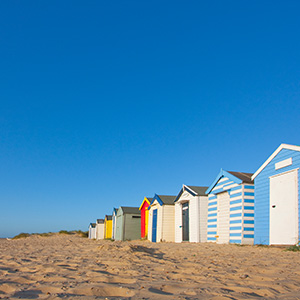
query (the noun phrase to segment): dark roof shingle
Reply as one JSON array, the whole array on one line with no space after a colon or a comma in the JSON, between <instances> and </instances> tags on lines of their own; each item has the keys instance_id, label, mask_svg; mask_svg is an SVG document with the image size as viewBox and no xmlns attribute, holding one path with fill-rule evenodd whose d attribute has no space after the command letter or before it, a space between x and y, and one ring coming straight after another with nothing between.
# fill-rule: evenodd
<instances>
[{"instance_id":1,"label":"dark roof shingle","mask_svg":"<svg viewBox=\"0 0 300 300\"><path fill-rule=\"evenodd\" d=\"M238 178L242 180L243 183L253 183L255 182L251 180L251 178L253 174L253 173L238 172L230 171L226 171L229 173Z\"/></svg>"},{"instance_id":2,"label":"dark roof shingle","mask_svg":"<svg viewBox=\"0 0 300 300\"><path fill-rule=\"evenodd\" d=\"M176 196L164 195L158 195L158 196L164 204L169 205L174 205L174 202L176 198Z\"/></svg>"},{"instance_id":3,"label":"dark roof shingle","mask_svg":"<svg viewBox=\"0 0 300 300\"><path fill-rule=\"evenodd\" d=\"M192 186L188 186L187 184L187 188L188 187L192 190L197 193L198 196L205 196L207 195L206 193L206 189L207 191L208 187Z\"/></svg>"}]
</instances>

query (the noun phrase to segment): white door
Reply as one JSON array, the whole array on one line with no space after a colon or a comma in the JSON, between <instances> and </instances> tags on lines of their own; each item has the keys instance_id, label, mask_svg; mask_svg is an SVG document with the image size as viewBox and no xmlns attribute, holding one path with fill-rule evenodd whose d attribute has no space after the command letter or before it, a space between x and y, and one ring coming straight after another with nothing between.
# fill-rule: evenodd
<instances>
[{"instance_id":1,"label":"white door","mask_svg":"<svg viewBox=\"0 0 300 300\"><path fill-rule=\"evenodd\" d=\"M297 170L296 170L279 175L270 178L270 244L296 244L298 241L298 181Z\"/></svg>"},{"instance_id":2,"label":"white door","mask_svg":"<svg viewBox=\"0 0 300 300\"><path fill-rule=\"evenodd\" d=\"M229 219L230 205L229 201L230 197L228 193L229 192L224 192L217 195L218 208L217 233L217 243L229 243Z\"/></svg>"}]
</instances>

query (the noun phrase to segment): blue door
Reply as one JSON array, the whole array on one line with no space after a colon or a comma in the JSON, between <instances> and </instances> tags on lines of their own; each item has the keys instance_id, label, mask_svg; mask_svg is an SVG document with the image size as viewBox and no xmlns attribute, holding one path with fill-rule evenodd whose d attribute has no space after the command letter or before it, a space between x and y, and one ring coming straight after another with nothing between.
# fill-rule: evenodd
<instances>
[{"instance_id":1,"label":"blue door","mask_svg":"<svg viewBox=\"0 0 300 300\"><path fill-rule=\"evenodd\" d=\"M157 209L156 209L154 210L153 211L152 227L152 242L156 242L157 232Z\"/></svg>"}]
</instances>

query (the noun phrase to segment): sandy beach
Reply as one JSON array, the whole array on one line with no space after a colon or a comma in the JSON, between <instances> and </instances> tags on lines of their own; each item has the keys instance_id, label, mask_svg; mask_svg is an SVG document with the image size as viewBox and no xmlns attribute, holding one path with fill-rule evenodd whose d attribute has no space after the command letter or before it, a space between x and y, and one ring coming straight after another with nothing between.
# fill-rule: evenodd
<instances>
[{"instance_id":1,"label":"sandy beach","mask_svg":"<svg viewBox=\"0 0 300 300\"><path fill-rule=\"evenodd\" d=\"M49 237L33 236L26 238L15 240L0 239L0 299L217 299L300 299L300 254L296 252L288 252L283 249L253 246L221 245L212 244L166 243L154 244L147 241L116 242L108 241L97 241L70 235L57 235Z\"/></svg>"}]
</instances>

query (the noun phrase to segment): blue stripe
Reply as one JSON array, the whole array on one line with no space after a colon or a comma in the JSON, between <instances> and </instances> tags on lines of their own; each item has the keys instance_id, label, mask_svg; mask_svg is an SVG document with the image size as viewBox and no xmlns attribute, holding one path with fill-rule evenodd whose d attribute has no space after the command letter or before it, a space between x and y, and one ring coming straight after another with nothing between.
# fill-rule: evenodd
<instances>
[{"instance_id":1,"label":"blue stripe","mask_svg":"<svg viewBox=\"0 0 300 300\"><path fill-rule=\"evenodd\" d=\"M216 235L218 233L215 231L208 231L207 234L210 235Z\"/></svg>"},{"instance_id":2,"label":"blue stripe","mask_svg":"<svg viewBox=\"0 0 300 300\"><path fill-rule=\"evenodd\" d=\"M254 206L244 206L244 209L247 210L254 210Z\"/></svg>"},{"instance_id":3,"label":"blue stripe","mask_svg":"<svg viewBox=\"0 0 300 300\"><path fill-rule=\"evenodd\" d=\"M243 208L241 206L237 206L237 207L230 208L230 211L240 210Z\"/></svg>"},{"instance_id":4,"label":"blue stripe","mask_svg":"<svg viewBox=\"0 0 300 300\"><path fill-rule=\"evenodd\" d=\"M218 226L215 224L213 225L209 225L206 227L211 228L216 228Z\"/></svg>"},{"instance_id":5,"label":"blue stripe","mask_svg":"<svg viewBox=\"0 0 300 300\"><path fill-rule=\"evenodd\" d=\"M253 189L254 191L254 186L245 185L244 188L247 189Z\"/></svg>"},{"instance_id":6,"label":"blue stripe","mask_svg":"<svg viewBox=\"0 0 300 300\"><path fill-rule=\"evenodd\" d=\"M214 237L207 237L207 240L216 241L216 238Z\"/></svg>"},{"instance_id":7,"label":"blue stripe","mask_svg":"<svg viewBox=\"0 0 300 300\"><path fill-rule=\"evenodd\" d=\"M247 203L254 203L254 199L244 199L244 202Z\"/></svg>"},{"instance_id":8,"label":"blue stripe","mask_svg":"<svg viewBox=\"0 0 300 300\"><path fill-rule=\"evenodd\" d=\"M230 194L230 198L233 198L238 196L242 196L242 195L241 191L240 193Z\"/></svg>"},{"instance_id":9,"label":"blue stripe","mask_svg":"<svg viewBox=\"0 0 300 300\"><path fill-rule=\"evenodd\" d=\"M241 233L230 233L230 236L233 237L240 237L241 235Z\"/></svg>"},{"instance_id":10,"label":"blue stripe","mask_svg":"<svg viewBox=\"0 0 300 300\"><path fill-rule=\"evenodd\" d=\"M252 234L244 234L244 236L242 237L247 238L254 238L254 235Z\"/></svg>"},{"instance_id":11,"label":"blue stripe","mask_svg":"<svg viewBox=\"0 0 300 300\"><path fill-rule=\"evenodd\" d=\"M212 213L208 214L208 217L216 217L217 215L217 213Z\"/></svg>"},{"instance_id":12,"label":"blue stripe","mask_svg":"<svg viewBox=\"0 0 300 300\"><path fill-rule=\"evenodd\" d=\"M230 214L230 218L240 217L243 215L240 213L236 213L234 214Z\"/></svg>"},{"instance_id":13,"label":"blue stripe","mask_svg":"<svg viewBox=\"0 0 300 300\"><path fill-rule=\"evenodd\" d=\"M235 200L231 201L230 202L231 205L239 203L243 202L242 201L240 198L239 200Z\"/></svg>"},{"instance_id":14,"label":"blue stripe","mask_svg":"<svg viewBox=\"0 0 300 300\"><path fill-rule=\"evenodd\" d=\"M254 217L254 213L244 213L244 216L247 217Z\"/></svg>"},{"instance_id":15,"label":"blue stripe","mask_svg":"<svg viewBox=\"0 0 300 300\"><path fill-rule=\"evenodd\" d=\"M232 220L231 219L230 224L233 224L242 223L242 220Z\"/></svg>"},{"instance_id":16,"label":"blue stripe","mask_svg":"<svg viewBox=\"0 0 300 300\"><path fill-rule=\"evenodd\" d=\"M227 184L230 182L234 182L230 179L228 179L221 182L217 182L219 183L214 187L216 187Z\"/></svg>"},{"instance_id":17,"label":"blue stripe","mask_svg":"<svg viewBox=\"0 0 300 300\"><path fill-rule=\"evenodd\" d=\"M212 193L216 194L224 191L223 188L218 188L220 189L213 190Z\"/></svg>"},{"instance_id":18,"label":"blue stripe","mask_svg":"<svg viewBox=\"0 0 300 300\"><path fill-rule=\"evenodd\" d=\"M247 196L254 196L254 192L244 192L244 195Z\"/></svg>"},{"instance_id":19,"label":"blue stripe","mask_svg":"<svg viewBox=\"0 0 300 300\"><path fill-rule=\"evenodd\" d=\"M206 222L217 222L217 219L210 219Z\"/></svg>"},{"instance_id":20,"label":"blue stripe","mask_svg":"<svg viewBox=\"0 0 300 300\"><path fill-rule=\"evenodd\" d=\"M228 242L233 243L237 243L241 244L241 240L231 240Z\"/></svg>"},{"instance_id":21,"label":"blue stripe","mask_svg":"<svg viewBox=\"0 0 300 300\"><path fill-rule=\"evenodd\" d=\"M212 200L217 199L217 196L213 195L210 195L209 197L209 201Z\"/></svg>"},{"instance_id":22,"label":"blue stripe","mask_svg":"<svg viewBox=\"0 0 300 300\"><path fill-rule=\"evenodd\" d=\"M252 228L244 227L244 231L254 231L254 228Z\"/></svg>"},{"instance_id":23,"label":"blue stripe","mask_svg":"<svg viewBox=\"0 0 300 300\"><path fill-rule=\"evenodd\" d=\"M243 228L240 226L233 226L235 227L230 227L230 230L240 230Z\"/></svg>"},{"instance_id":24,"label":"blue stripe","mask_svg":"<svg viewBox=\"0 0 300 300\"><path fill-rule=\"evenodd\" d=\"M217 209L217 207L212 207L214 208L210 208L209 207L208 212L212 211L216 211Z\"/></svg>"},{"instance_id":25,"label":"blue stripe","mask_svg":"<svg viewBox=\"0 0 300 300\"><path fill-rule=\"evenodd\" d=\"M254 220L244 220L244 224L254 224Z\"/></svg>"},{"instance_id":26,"label":"blue stripe","mask_svg":"<svg viewBox=\"0 0 300 300\"><path fill-rule=\"evenodd\" d=\"M208 203L208 206L212 206L217 204L217 201L212 202Z\"/></svg>"},{"instance_id":27,"label":"blue stripe","mask_svg":"<svg viewBox=\"0 0 300 300\"><path fill-rule=\"evenodd\" d=\"M239 187L234 187L229 190L234 191L241 189L241 186L237 186Z\"/></svg>"}]
</instances>

